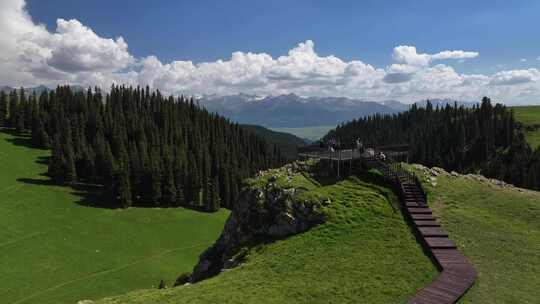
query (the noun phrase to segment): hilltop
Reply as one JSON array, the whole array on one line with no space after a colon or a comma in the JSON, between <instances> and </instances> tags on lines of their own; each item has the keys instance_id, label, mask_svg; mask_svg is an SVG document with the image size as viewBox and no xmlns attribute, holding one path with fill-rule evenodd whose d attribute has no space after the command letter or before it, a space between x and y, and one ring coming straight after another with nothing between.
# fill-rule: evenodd
<instances>
[{"instance_id":1,"label":"hilltop","mask_svg":"<svg viewBox=\"0 0 540 304\"><path fill-rule=\"evenodd\" d=\"M392 192L382 183L379 175L373 171L359 178L353 177L341 181L328 177L319 176L306 165L290 165L279 169L266 171L256 178L247 181L242 198L249 199L236 205L246 207L234 210L220 239L236 240L234 232L226 227L242 218L236 230L248 236L250 231L258 231L266 236L261 239L252 239L243 244L238 254L231 252L230 265L240 260L240 265L199 283L161 290L144 290L96 302L101 304L124 303L175 303L181 302L198 303L358 303L360 298L364 303L402 303L436 276L436 270L417 243L399 210L397 199ZM322 214L324 220L303 233L293 235L302 231L286 227L305 227L300 224L309 222L298 215L304 214L311 219L320 219L316 214ZM206 252L197 269L201 269L201 265L211 266L206 257L219 257L223 251L219 240L215 246ZM254 214L276 214L277 229L273 225L259 224ZM277 210L289 210L283 218Z\"/></svg>"},{"instance_id":2,"label":"hilltop","mask_svg":"<svg viewBox=\"0 0 540 304\"><path fill-rule=\"evenodd\" d=\"M161 290L143 290L99 301L98 304L138 303L176 303L181 300L192 303L234 303L240 301L247 303L326 303L330 301L342 303L357 303L360 298L366 303L403 303L417 290L430 282L436 272L428 257L422 253L400 213L393 193L381 182L376 172L339 181L328 178L316 178L306 172L295 172L294 166L268 171L248 182L248 192L266 188L269 183L285 189L304 189L299 197L300 201L324 203L321 208L326 217L324 223L305 232L285 239L248 245L242 252L240 265L199 283ZM540 283L536 275L540 270L540 193L515 187L476 175L462 175L416 165L412 168L420 175L428 192L429 203L445 229L458 246L472 261L479 272L479 280L459 303L533 303L540 295L536 287Z\"/></svg>"}]
</instances>

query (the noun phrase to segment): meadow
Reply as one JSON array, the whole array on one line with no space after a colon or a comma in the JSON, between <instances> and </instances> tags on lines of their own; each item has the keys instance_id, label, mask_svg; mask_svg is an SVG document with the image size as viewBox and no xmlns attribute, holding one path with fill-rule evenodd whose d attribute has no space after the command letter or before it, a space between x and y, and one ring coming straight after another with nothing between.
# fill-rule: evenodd
<instances>
[{"instance_id":1,"label":"meadow","mask_svg":"<svg viewBox=\"0 0 540 304\"><path fill-rule=\"evenodd\" d=\"M516 120L522 123L525 127L529 126L536 129L534 130L525 130L525 136L527 140L533 149L540 146L540 106L520 106L518 107L512 107Z\"/></svg>"},{"instance_id":2,"label":"meadow","mask_svg":"<svg viewBox=\"0 0 540 304\"><path fill-rule=\"evenodd\" d=\"M211 214L203 213L181 208L175 209L147 208L111 209L91 207L98 204L99 197L92 188L87 186L67 187L53 185L45 174L47 169L46 158L51 152L31 148L28 138L0 132L0 296L2 303L18 304L29 303L73 304L82 299L105 297L138 289L156 287L162 279L171 284L181 272L191 271L200 253L214 241L223 227L228 211L224 210Z\"/></svg>"},{"instance_id":3,"label":"meadow","mask_svg":"<svg viewBox=\"0 0 540 304\"><path fill-rule=\"evenodd\" d=\"M470 258L479 273L479 277L476 283L464 296L459 303L537 303L540 298L540 275L540 204L540 192L510 187L500 187L488 182L465 176L455 177L448 175L438 175L436 187L428 183L423 184L428 191L428 199L435 216L439 217L443 227L464 254Z\"/></svg>"},{"instance_id":4,"label":"meadow","mask_svg":"<svg viewBox=\"0 0 540 304\"><path fill-rule=\"evenodd\" d=\"M331 203L323 210L327 215L327 222L301 234L266 244L261 244L251 248L246 263L237 268L223 272L217 276L196 284L161 290L143 290L98 301L99 304L127 303L345 303L403 303L436 276L436 269L417 243L400 211L394 194L372 175L365 178L350 178L342 181L316 180L297 173L291 183L279 180L275 183L286 187L302 187L308 189L306 197L330 198ZM251 186L261 186L265 181L254 181Z\"/></svg>"}]
</instances>

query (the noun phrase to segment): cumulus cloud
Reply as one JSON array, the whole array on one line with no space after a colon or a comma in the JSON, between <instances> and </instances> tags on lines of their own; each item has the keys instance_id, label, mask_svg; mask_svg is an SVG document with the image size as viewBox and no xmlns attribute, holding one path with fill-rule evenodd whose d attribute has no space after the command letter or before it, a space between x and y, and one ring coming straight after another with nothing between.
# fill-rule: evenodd
<instances>
[{"instance_id":1,"label":"cumulus cloud","mask_svg":"<svg viewBox=\"0 0 540 304\"><path fill-rule=\"evenodd\" d=\"M127 51L128 47L123 38L119 37L115 39L105 39L98 36L90 29L76 20L70 20L58 19L56 33L52 35L49 46L50 50L50 55L47 59L47 64L52 67L62 71L71 72L92 71L115 70L123 69L133 62L133 58ZM35 43L39 44L39 41Z\"/></svg>"},{"instance_id":2,"label":"cumulus cloud","mask_svg":"<svg viewBox=\"0 0 540 304\"><path fill-rule=\"evenodd\" d=\"M236 93L275 94L293 93L311 96L343 96L379 100L392 98L411 102L420 99L437 97L476 100L485 95L504 100L540 100L539 73L537 69L503 71L492 75L472 74L462 74L440 60L456 60L460 62L480 56L478 52L459 50L445 50L432 54L419 52L415 46L401 45L394 48L391 57L393 63L386 67L379 68L359 60L346 61L335 56L321 56L316 52L315 43L309 39L292 47L288 53L277 57L264 53L234 52L229 58L210 62L174 61L167 63L161 62L155 55L136 59L129 51L127 42L121 37L103 37L78 21L58 19L55 31L50 33L44 26L35 23L27 13L24 0L2 0L0 4L0 83L14 86L44 84L52 86L63 83L108 87L114 83L149 86L174 94L232 94Z\"/></svg>"},{"instance_id":3,"label":"cumulus cloud","mask_svg":"<svg viewBox=\"0 0 540 304\"><path fill-rule=\"evenodd\" d=\"M393 73L388 73L384 76L383 81L387 83L397 83L406 82L412 79L414 75L414 73L403 73L395 72Z\"/></svg>"},{"instance_id":4,"label":"cumulus cloud","mask_svg":"<svg viewBox=\"0 0 540 304\"><path fill-rule=\"evenodd\" d=\"M434 54L418 53L416 47L412 46L401 45L394 48L393 53L393 58L398 62L410 66L427 66L430 62L434 60L455 59L467 59L476 57L480 54L478 52L474 52L459 50L455 50L451 51L447 50Z\"/></svg>"},{"instance_id":5,"label":"cumulus cloud","mask_svg":"<svg viewBox=\"0 0 540 304\"><path fill-rule=\"evenodd\" d=\"M514 85L527 83L534 82L540 79L540 72L536 69L529 69L527 70L520 70L504 71L496 73L492 76L489 85Z\"/></svg>"}]
</instances>

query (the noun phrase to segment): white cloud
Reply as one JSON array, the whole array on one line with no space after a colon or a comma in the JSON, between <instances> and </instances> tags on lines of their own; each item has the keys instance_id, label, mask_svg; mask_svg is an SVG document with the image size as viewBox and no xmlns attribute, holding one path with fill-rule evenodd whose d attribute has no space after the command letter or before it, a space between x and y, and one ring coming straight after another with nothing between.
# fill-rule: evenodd
<instances>
[{"instance_id":1,"label":"white cloud","mask_svg":"<svg viewBox=\"0 0 540 304\"><path fill-rule=\"evenodd\" d=\"M47 60L47 64L52 67L62 71L71 72L114 70L123 69L133 62L133 58L127 51L128 47L123 38L119 37L115 39L105 39L98 36L90 29L84 26L78 20L69 20L57 19L57 29L51 40L50 51L50 56Z\"/></svg>"},{"instance_id":2,"label":"white cloud","mask_svg":"<svg viewBox=\"0 0 540 304\"><path fill-rule=\"evenodd\" d=\"M393 63L382 69L358 60L346 61L335 56L321 56L316 51L314 42L309 40L299 43L283 56L275 57L265 53L234 52L230 58L210 62L194 63L190 61L175 61L164 63L154 56L136 58L129 53L127 42L121 37L103 37L78 21L58 19L55 32L48 32L44 26L35 24L26 11L24 0L2 0L0 4L0 84L19 86L43 84L54 86L60 83L69 83L90 86L98 85L106 88L115 83L150 86L168 93L187 94L229 94L238 93L273 94L294 93L302 95L339 96L379 100L392 98L411 102L419 99L440 97L477 100L486 94L498 100L519 101L540 101L540 72L536 69L501 71L492 75L472 74L461 74L446 64L436 63L441 60L455 60L459 62L479 56L478 52L459 50L445 50L433 54L419 53L414 46L401 45L394 48L392 53Z\"/></svg>"},{"instance_id":3,"label":"white cloud","mask_svg":"<svg viewBox=\"0 0 540 304\"><path fill-rule=\"evenodd\" d=\"M526 70L519 70L505 71L499 72L493 75L492 76L489 85L514 85L527 83L534 82L540 79L540 71L536 69L530 69Z\"/></svg>"},{"instance_id":4,"label":"white cloud","mask_svg":"<svg viewBox=\"0 0 540 304\"><path fill-rule=\"evenodd\" d=\"M423 53L419 54L415 46L407 46L401 45L394 48L393 53L393 58L398 62L410 66L418 66L416 67L426 66L432 61L436 60L455 59L467 59L476 57L480 54L478 52L474 52L458 50L450 51L446 50L435 54L431 54Z\"/></svg>"},{"instance_id":5,"label":"white cloud","mask_svg":"<svg viewBox=\"0 0 540 304\"><path fill-rule=\"evenodd\" d=\"M416 47L412 46L401 45L394 48L393 53L393 59L399 63L393 64L386 68L387 74L383 80L387 83L400 83L410 81L414 76L416 72L429 66L431 62L437 60L456 59L462 62L466 59L473 58L479 55L479 53L460 50L455 50L451 51L447 50L434 54L418 53Z\"/></svg>"},{"instance_id":6,"label":"white cloud","mask_svg":"<svg viewBox=\"0 0 540 304\"><path fill-rule=\"evenodd\" d=\"M523 62L527 62L527 59L526 58L522 58L521 57L520 62L525 63Z\"/></svg>"}]
</instances>

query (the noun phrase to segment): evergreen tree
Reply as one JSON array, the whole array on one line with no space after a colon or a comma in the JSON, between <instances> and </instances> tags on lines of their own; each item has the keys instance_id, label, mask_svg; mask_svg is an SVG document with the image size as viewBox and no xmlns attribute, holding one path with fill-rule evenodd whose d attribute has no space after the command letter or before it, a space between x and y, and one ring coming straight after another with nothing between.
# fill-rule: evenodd
<instances>
[{"instance_id":1,"label":"evergreen tree","mask_svg":"<svg viewBox=\"0 0 540 304\"><path fill-rule=\"evenodd\" d=\"M352 146L358 137L366 146L379 146L408 144L409 160L429 166L436 166L465 173L481 171L486 176L500 179L518 186L538 187L534 181L538 172L535 167L540 161L534 154L524 138L522 131L515 124L512 111L500 104L493 106L489 98L484 97L480 105L469 108L450 106L433 108L429 101L425 108L414 105L407 111L391 115L376 115L355 120L341 125L326 135L322 140L327 141L335 139Z\"/></svg>"},{"instance_id":2,"label":"evergreen tree","mask_svg":"<svg viewBox=\"0 0 540 304\"><path fill-rule=\"evenodd\" d=\"M127 171L123 170L119 170L114 174L113 183L113 194L115 198L118 207L123 208L129 208L132 204L132 197L130 181L129 175Z\"/></svg>"},{"instance_id":3,"label":"evergreen tree","mask_svg":"<svg viewBox=\"0 0 540 304\"><path fill-rule=\"evenodd\" d=\"M9 112L8 119L8 126L14 128L17 126L17 122L18 114L17 116L18 110L18 98L17 94L15 90L13 90L9 95L9 109L8 114Z\"/></svg>"},{"instance_id":4,"label":"evergreen tree","mask_svg":"<svg viewBox=\"0 0 540 304\"><path fill-rule=\"evenodd\" d=\"M175 184L174 175L172 169L169 169L165 177L163 188L163 201L166 206L175 206L178 198L177 195L176 182Z\"/></svg>"},{"instance_id":5,"label":"evergreen tree","mask_svg":"<svg viewBox=\"0 0 540 304\"><path fill-rule=\"evenodd\" d=\"M111 207L126 207L135 203L141 206L191 206L217 210L223 197L223 205L230 208L237 197L240 181L262 169L281 165L283 160L278 150L253 134L245 132L240 126L198 107L192 100L162 96L160 92L143 89L112 86L109 94L103 95L98 88L75 94L69 87L60 87L39 97L32 95L27 99L22 95L20 104L16 92L9 99L8 118L9 126L22 130L31 129L33 145L46 148L49 144L53 150L48 173L59 183L88 180L104 185L103 200Z\"/></svg>"},{"instance_id":6,"label":"evergreen tree","mask_svg":"<svg viewBox=\"0 0 540 304\"><path fill-rule=\"evenodd\" d=\"M0 126L5 126L6 122L7 115L8 111L8 100L7 95L4 91L0 91Z\"/></svg>"},{"instance_id":7,"label":"evergreen tree","mask_svg":"<svg viewBox=\"0 0 540 304\"><path fill-rule=\"evenodd\" d=\"M219 210L221 201L219 193L219 182L216 176L214 179L212 183L211 193L210 206L209 211L214 212Z\"/></svg>"}]
</instances>

